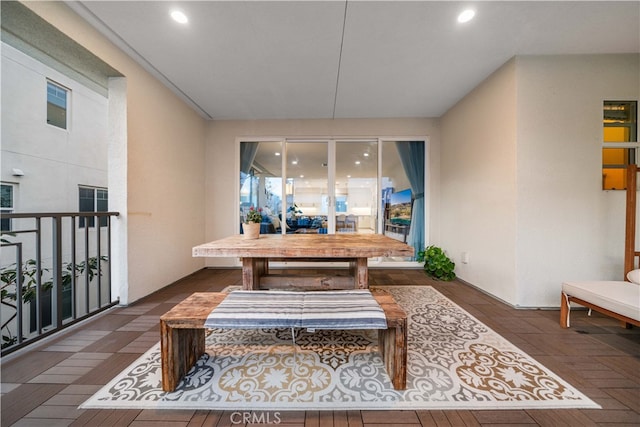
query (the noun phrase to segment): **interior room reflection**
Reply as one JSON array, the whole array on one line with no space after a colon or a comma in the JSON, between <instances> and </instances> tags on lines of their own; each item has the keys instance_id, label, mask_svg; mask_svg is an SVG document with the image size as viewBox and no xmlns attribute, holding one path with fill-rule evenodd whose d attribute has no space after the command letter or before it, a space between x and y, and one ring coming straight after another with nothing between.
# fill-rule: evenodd
<instances>
[{"instance_id":1,"label":"interior room reflection","mask_svg":"<svg viewBox=\"0 0 640 427\"><path fill-rule=\"evenodd\" d=\"M424 186L416 186L415 181L424 181L424 145L423 141L405 142L370 140L366 141L335 141L333 148L335 155L333 159L329 159L329 140L312 141L282 141L240 142L240 233L244 219L250 208L261 209L263 218L261 233L319 233L381 233L410 244L412 239L422 241L419 237L411 237L411 230L417 227L417 234L423 233L423 200L417 218L412 218L417 195L423 199ZM402 157L412 160L417 165L403 164ZM417 147L423 151L413 152Z\"/></svg>"}]
</instances>

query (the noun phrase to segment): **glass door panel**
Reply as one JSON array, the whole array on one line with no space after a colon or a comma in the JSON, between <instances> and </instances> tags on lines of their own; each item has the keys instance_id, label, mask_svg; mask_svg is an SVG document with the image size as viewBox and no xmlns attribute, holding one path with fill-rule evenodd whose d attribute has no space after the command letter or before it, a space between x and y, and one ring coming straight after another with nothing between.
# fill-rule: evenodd
<instances>
[{"instance_id":1,"label":"glass door panel","mask_svg":"<svg viewBox=\"0 0 640 427\"><path fill-rule=\"evenodd\" d=\"M336 233L376 233L377 229L378 195L378 146L377 141L336 141L336 161L335 184L336 209L335 225Z\"/></svg>"},{"instance_id":2,"label":"glass door panel","mask_svg":"<svg viewBox=\"0 0 640 427\"><path fill-rule=\"evenodd\" d=\"M328 142L324 141L314 142L315 141L293 142L286 141L286 183L285 187L286 203L286 213L287 233L319 233L324 234L328 232L328 216L331 208L330 203L332 195L328 191L328 172L329 168L328 149Z\"/></svg>"},{"instance_id":3,"label":"glass door panel","mask_svg":"<svg viewBox=\"0 0 640 427\"><path fill-rule=\"evenodd\" d=\"M280 233L282 228L281 214L282 208L282 142L262 141L264 142L240 142L240 149L240 232L242 233L242 222L251 208L261 210L263 218L261 228L261 234Z\"/></svg>"},{"instance_id":4,"label":"glass door panel","mask_svg":"<svg viewBox=\"0 0 640 427\"><path fill-rule=\"evenodd\" d=\"M240 198L238 229L242 232L241 224L249 209L262 209L263 215L261 233L380 233L407 243L419 251L425 243L425 153L426 145L424 141L354 140L289 140L279 141L240 142ZM411 261L404 259L386 259L381 261Z\"/></svg>"},{"instance_id":5,"label":"glass door panel","mask_svg":"<svg viewBox=\"0 0 640 427\"><path fill-rule=\"evenodd\" d=\"M425 169L424 165L425 153L425 141L383 141L381 152L382 159L381 186L381 208L382 216L380 220L382 233L390 237L404 242L414 247L415 253L424 249L425 223L424 225L425 199ZM409 261L413 258L392 258L384 261Z\"/></svg>"}]
</instances>

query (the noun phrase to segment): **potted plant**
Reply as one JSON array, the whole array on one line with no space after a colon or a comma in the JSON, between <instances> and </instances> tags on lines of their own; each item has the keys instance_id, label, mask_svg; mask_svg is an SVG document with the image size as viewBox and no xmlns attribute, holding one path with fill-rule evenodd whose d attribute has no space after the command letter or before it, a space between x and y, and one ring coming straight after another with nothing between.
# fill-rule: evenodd
<instances>
[{"instance_id":1,"label":"potted plant","mask_svg":"<svg viewBox=\"0 0 640 427\"><path fill-rule=\"evenodd\" d=\"M442 249L434 245L426 247L424 251L419 251L417 257L417 261L424 262L424 269L426 274L438 280L449 281L453 280L456 276L454 271L455 267L455 263L450 259Z\"/></svg>"},{"instance_id":2,"label":"potted plant","mask_svg":"<svg viewBox=\"0 0 640 427\"><path fill-rule=\"evenodd\" d=\"M245 239L255 239L259 238L261 222L262 222L262 209L260 208L256 209L252 206L246 216L245 221L243 225L243 235Z\"/></svg>"},{"instance_id":3,"label":"potted plant","mask_svg":"<svg viewBox=\"0 0 640 427\"><path fill-rule=\"evenodd\" d=\"M11 326L17 316L17 304L28 304L29 310L29 333L37 330L37 317L36 308L37 282L38 270L41 278L41 327L49 327L52 323L52 295L53 281L50 268L37 269L37 262L33 259L27 259L21 266L22 277L20 281L21 285L22 302L17 302L17 286L16 265L13 264L0 268L0 288L1 298L0 302L5 310L9 309L10 316L6 318L0 326L2 333L2 349L16 344L18 338ZM98 263L109 261L106 256L88 258L88 262L83 262L76 264L68 262L63 263L62 280L62 302L63 319L67 319L73 316L72 283L72 276L75 276L76 280L86 273L90 284L98 274Z\"/></svg>"}]
</instances>

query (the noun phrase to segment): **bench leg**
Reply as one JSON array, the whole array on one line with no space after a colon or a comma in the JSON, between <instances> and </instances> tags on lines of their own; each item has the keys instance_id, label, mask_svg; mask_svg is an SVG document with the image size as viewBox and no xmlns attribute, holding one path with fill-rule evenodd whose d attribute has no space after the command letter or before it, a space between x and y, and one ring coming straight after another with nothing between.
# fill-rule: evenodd
<instances>
[{"instance_id":1,"label":"bench leg","mask_svg":"<svg viewBox=\"0 0 640 427\"><path fill-rule=\"evenodd\" d=\"M398 326L379 330L379 350L383 358L387 372L391 379L394 389L398 390L402 390L406 389L407 351L407 324L406 318L400 321Z\"/></svg>"},{"instance_id":2,"label":"bench leg","mask_svg":"<svg viewBox=\"0 0 640 427\"><path fill-rule=\"evenodd\" d=\"M179 383L181 378L190 370L205 351L205 333L204 329L193 329L173 328L161 320L160 324L161 328L161 356L162 378L162 387L164 391L173 391Z\"/></svg>"},{"instance_id":3,"label":"bench leg","mask_svg":"<svg viewBox=\"0 0 640 427\"><path fill-rule=\"evenodd\" d=\"M561 292L561 299L560 322L560 326L563 328L568 328L569 326L569 319L570 311L568 302L566 294L563 292Z\"/></svg>"}]
</instances>

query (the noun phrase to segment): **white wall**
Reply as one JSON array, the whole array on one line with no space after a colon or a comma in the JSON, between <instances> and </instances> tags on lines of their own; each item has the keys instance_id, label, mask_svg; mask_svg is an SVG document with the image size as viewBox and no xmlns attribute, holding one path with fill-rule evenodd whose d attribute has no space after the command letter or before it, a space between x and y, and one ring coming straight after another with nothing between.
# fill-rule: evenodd
<instances>
[{"instance_id":1,"label":"white wall","mask_svg":"<svg viewBox=\"0 0 640 427\"><path fill-rule=\"evenodd\" d=\"M431 206L427 208L431 233L430 238L437 238L438 204L439 195L438 190L440 135L438 120L434 119L417 118L410 119L277 120L255 121L215 121L210 123L207 136L206 165L206 242L228 236L236 232L237 221L236 212L238 177L236 176L239 152L236 142L237 138L266 137L388 137L427 137L429 141L429 156L430 162L428 168ZM237 266L237 260L228 258L212 258L207 260L208 266Z\"/></svg>"},{"instance_id":2,"label":"white wall","mask_svg":"<svg viewBox=\"0 0 640 427\"><path fill-rule=\"evenodd\" d=\"M107 114L108 102L106 98L2 42L2 154L1 181L16 184L16 211L25 212L55 211L60 212L77 211L79 207L78 196L78 185L107 187ZM68 131L46 123L47 78L69 89L68 98ZM21 177L11 176L14 168L21 169L25 174Z\"/></svg>"},{"instance_id":3,"label":"white wall","mask_svg":"<svg viewBox=\"0 0 640 427\"><path fill-rule=\"evenodd\" d=\"M602 109L604 100L640 100L640 55L625 55L526 56L517 58L518 103L518 168L517 173L518 199L517 280L518 293L516 304L522 306L559 306L560 282L567 280L623 279L625 191L602 191L601 155L602 141Z\"/></svg>"},{"instance_id":4,"label":"white wall","mask_svg":"<svg viewBox=\"0 0 640 427\"><path fill-rule=\"evenodd\" d=\"M107 98L59 72L2 42L1 70L2 100L2 128L0 180L14 185L14 212L77 212L79 208L79 185L107 188L107 152L108 102ZM67 88L67 130L47 124L47 85L48 79ZM50 266L52 254L52 220L46 217L41 223L41 258L45 266ZM22 243L22 261L36 258L36 233L17 234L8 240ZM14 219L11 226L13 231L35 229L34 219ZM84 240L84 229L76 228L76 254L81 260L85 253ZM15 248L0 249L3 266L15 262ZM72 248L70 239L65 238L61 243L63 260L69 260ZM106 229L101 228L101 254L107 253ZM95 229L90 234L89 255L95 255ZM65 220L61 223L64 236L68 236L72 226L71 221ZM13 169L20 169L24 176L13 176Z\"/></svg>"},{"instance_id":5,"label":"white wall","mask_svg":"<svg viewBox=\"0 0 640 427\"><path fill-rule=\"evenodd\" d=\"M126 147L110 147L110 153L125 149L126 155L120 152L119 157L127 159L126 170L110 168L110 172L122 174L108 180L126 180L126 197L110 194L110 210L120 211L121 215L117 238L128 240L118 253L122 258L112 260L122 265L118 272L122 277L114 277L120 290L121 303L127 304L151 293L203 267L205 261L191 256L191 248L204 240L204 220L205 146L207 122L162 84L116 47L61 2L24 2L26 6L124 75L127 83L118 85L126 88L126 139L118 143Z\"/></svg>"},{"instance_id":6,"label":"white wall","mask_svg":"<svg viewBox=\"0 0 640 427\"><path fill-rule=\"evenodd\" d=\"M456 264L456 273L458 277L510 303L515 303L516 257L516 146L516 69L514 61L510 61L494 73L442 117L441 128L442 143L440 185L441 189L441 240L434 242L443 248ZM460 259L463 252L468 252L469 264L463 264Z\"/></svg>"},{"instance_id":7,"label":"white wall","mask_svg":"<svg viewBox=\"0 0 640 427\"><path fill-rule=\"evenodd\" d=\"M445 114L442 120L441 190L442 194L442 244L455 260L460 278L516 306L529 307L558 307L561 282L567 280L623 279L624 219L624 192L601 190L602 107L604 100L636 100L640 99L639 78L639 55L574 55L569 56L524 56L511 60ZM460 263L460 253L469 251L469 264Z\"/></svg>"}]
</instances>

